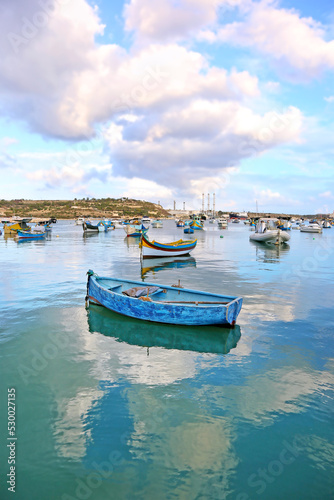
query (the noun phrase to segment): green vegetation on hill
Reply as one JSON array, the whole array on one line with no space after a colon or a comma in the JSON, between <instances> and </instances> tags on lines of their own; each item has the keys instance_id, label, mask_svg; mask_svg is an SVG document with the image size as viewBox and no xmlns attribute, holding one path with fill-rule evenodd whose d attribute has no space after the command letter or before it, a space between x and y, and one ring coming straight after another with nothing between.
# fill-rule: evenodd
<instances>
[{"instance_id":1,"label":"green vegetation on hill","mask_svg":"<svg viewBox=\"0 0 334 500\"><path fill-rule=\"evenodd\" d=\"M22 199L12 200L0 200L0 215L8 217L15 215L17 216L46 217L54 217L58 219L73 219L82 216L88 216L93 218L104 217L133 217L146 215L154 218L159 217L167 217L169 213L159 205L145 201L126 198L121 198L117 199L111 198L106 198L100 199L90 198L76 199L72 200L26 200Z\"/></svg>"}]
</instances>

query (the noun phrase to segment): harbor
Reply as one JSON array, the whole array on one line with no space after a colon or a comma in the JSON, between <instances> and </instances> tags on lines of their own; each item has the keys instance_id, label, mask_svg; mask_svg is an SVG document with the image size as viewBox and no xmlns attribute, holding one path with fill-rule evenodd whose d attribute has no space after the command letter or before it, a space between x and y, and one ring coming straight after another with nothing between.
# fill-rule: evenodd
<instances>
[{"instance_id":1,"label":"harbor","mask_svg":"<svg viewBox=\"0 0 334 500\"><path fill-rule=\"evenodd\" d=\"M20 243L12 236L0 236L1 296L1 387L4 394L8 384L16 389L17 418L16 493L20 499L38 482L38 493L32 494L35 500L81 498L83 492L95 500L110 498L125 499L140 490L139 498L169 497L234 499L255 498L263 488L265 498L291 498L291 492L298 490L297 497L326 499L332 487L332 460L326 450L331 450L332 418L331 387L333 275L334 230L314 234L292 231L288 244L270 245L251 241L249 236L255 233L249 225L228 223L227 230L205 220L202 229L187 237L197 238L196 247L187 256L141 259L140 238L127 236L123 229L86 233L72 220L57 220L47 238ZM180 286L210 293L244 298L235 327L172 325L128 317L92 303L86 305L87 271L92 268L97 275L141 282L144 286ZM184 238L184 227L178 227L174 219L163 219L161 228L148 224L147 238L161 242L171 242Z\"/></svg>"}]
</instances>

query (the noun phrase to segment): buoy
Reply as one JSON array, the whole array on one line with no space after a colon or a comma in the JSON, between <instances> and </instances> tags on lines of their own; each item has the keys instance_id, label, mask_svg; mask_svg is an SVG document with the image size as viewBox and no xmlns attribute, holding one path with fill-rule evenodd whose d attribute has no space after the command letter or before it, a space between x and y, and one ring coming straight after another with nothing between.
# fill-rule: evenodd
<instances>
[{"instance_id":1,"label":"buoy","mask_svg":"<svg viewBox=\"0 0 334 500\"><path fill-rule=\"evenodd\" d=\"M221 235L220 234L220 238L223 238L225 236Z\"/></svg>"},{"instance_id":2,"label":"buoy","mask_svg":"<svg viewBox=\"0 0 334 500\"><path fill-rule=\"evenodd\" d=\"M55 236L58 237L59 237L59 235Z\"/></svg>"}]
</instances>

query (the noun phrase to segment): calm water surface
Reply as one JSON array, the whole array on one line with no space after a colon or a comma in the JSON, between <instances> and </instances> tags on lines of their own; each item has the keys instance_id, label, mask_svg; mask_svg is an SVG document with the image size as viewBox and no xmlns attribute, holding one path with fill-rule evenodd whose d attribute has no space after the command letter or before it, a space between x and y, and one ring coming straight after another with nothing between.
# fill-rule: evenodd
<instances>
[{"instance_id":1,"label":"calm water surface","mask_svg":"<svg viewBox=\"0 0 334 500\"><path fill-rule=\"evenodd\" d=\"M290 245L280 248L257 245L249 241L250 229L243 224L232 224L224 231L206 222L206 231L196 233L198 244L192 255L171 262L162 259L146 261L141 267L138 240L126 237L123 230L83 236L81 227L70 221L59 221L53 228L51 237L44 242L16 242L13 238L0 236L0 372L0 465L0 498L21 500L104 500L209 499L332 500L334 493L333 349L334 299L334 227L316 235L291 231ZM185 287L244 297L244 303L235 329L178 327L142 322L125 318L98 307L85 308L86 273L89 268L100 274L171 285L180 280ZM16 494L8 491L7 388L16 389ZM184 237L182 228L176 228L174 221L164 221L163 229L149 229L150 238L165 241Z\"/></svg>"}]
</instances>

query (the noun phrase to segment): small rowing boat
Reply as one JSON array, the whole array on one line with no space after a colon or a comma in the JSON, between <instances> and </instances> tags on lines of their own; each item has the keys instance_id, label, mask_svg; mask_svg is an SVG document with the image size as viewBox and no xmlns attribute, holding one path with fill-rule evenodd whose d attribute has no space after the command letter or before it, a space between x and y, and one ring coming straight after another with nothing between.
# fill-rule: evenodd
<instances>
[{"instance_id":1,"label":"small rowing boat","mask_svg":"<svg viewBox=\"0 0 334 500\"><path fill-rule=\"evenodd\" d=\"M229 296L183 288L180 284L171 286L152 284L115 278L101 277L89 269L88 273L86 302L103 306L115 312L138 319L162 323L185 325L225 325L234 326L242 306L243 299L239 297Z\"/></svg>"},{"instance_id":2,"label":"small rowing boat","mask_svg":"<svg viewBox=\"0 0 334 500\"><path fill-rule=\"evenodd\" d=\"M123 228L127 235L127 237L135 237L144 235L149 230L142 224L137 224L131 225L133 224L127 224L129 225L124 225L124 228Z\"/></svg>"},{"instance_id":3,"label":"small rowing boat","mask_svg":"<svg viewBox=\"0 0 334 500\"><path fill-rule=\"evenodd\" d=\"M144 233L142 236L141 245L142 257L144 258L167 257L165 256L176 257L184 255L188 255L196 246L198 240L182 240L182 239L169 243L162 243L154 241L150 241Z\"/></svg>"},{"instance_id":4,"label":"small rowing boat","mask_svg":"<svg viewBox=\"0 0 334 500\"><path fill-rule=\"evenodd\" d=\"M46 233L44 230L44 232L37 230L25 231L17 230L17 235L19 239L42 239L46 237Z\"/></svg>"}]
</instances>

